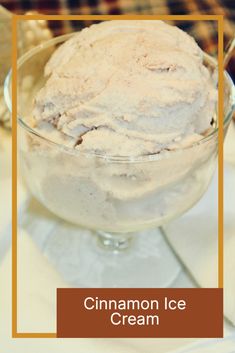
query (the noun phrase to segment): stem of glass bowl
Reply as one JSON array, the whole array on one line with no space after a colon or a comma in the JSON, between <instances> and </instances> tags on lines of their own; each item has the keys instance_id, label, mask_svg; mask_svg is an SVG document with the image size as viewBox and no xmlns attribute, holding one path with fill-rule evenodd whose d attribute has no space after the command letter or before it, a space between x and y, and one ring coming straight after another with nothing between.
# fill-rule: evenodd
<instances>
[{"instance_id":1,"label":"stem of glass bowl","mask_svg":"<svg viewBox=\"0 0 235 353\"><path fill-rule=\"evenodd\" d=\"M116 252L120 252L126 250L130 247L133 240L133 234L131 233L110 233L102 231L97 231L98 241L99 246L103 249L106 249L107 251Z\"/></svg>"}]
</instances>

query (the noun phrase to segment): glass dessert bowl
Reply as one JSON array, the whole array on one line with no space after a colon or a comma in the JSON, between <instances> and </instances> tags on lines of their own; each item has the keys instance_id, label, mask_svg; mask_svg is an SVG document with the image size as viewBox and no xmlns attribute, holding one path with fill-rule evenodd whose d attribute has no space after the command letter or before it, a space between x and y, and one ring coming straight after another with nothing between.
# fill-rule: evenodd
<instances>
[{"instance_id":1,"label":"glass dessert bowl","mask_svg":"<svg viewBox=\"0 0 235 353\"><path fill-rule=\"evenodd\" d=\"M57 216L80 227L87 228L93 231L98 237L101 247L91 251L88 241L87 254L83 255L84 262L95 254L96 260L93 264L91 270L94 274L89 284L85 281L81 271L75 284L89 286L156 286L167 286L177 274L170 271L170 282L166 271L164 279L159 274L165 272L168 254L163 251L156 253L154 260L150 262L150 272L154 268L155 273L154 280L144 281L145 274L135 268L139 276L134 283L130 279L133 275L132 270L129 277L125 275L125 281L117 280L124 271L128 272L128 264L134 261L141 267L141 249L129 243L141 232L140 236L148 242L149 229L154 229L179 216L192 207L204 194L211 180L216 165L218 144L218 132L215 112L213 129L204 137L199 140L176 149L168 150L159 153L133 157L125 157L105 155L101 153L88 153L71 148L46 137L30 126L30 121L34 97L45 82L43 74L45 65L54 50L72 35L58 37L32 50L19 59L18 66L18 123L20 168L28 187L36 199ZM226 132L234 109L234 87L229 77L225 72L224 113L224 132ZM5 85L5 96L9 109L11 109L11 74L8 74ZM207 66L212 72L216 71L216 61L205 54L204 61ZM105 266L96 266L98 262L111 263L116 262L112 269L105 270ZM95 271L103 271L102 279L97 282L93 279L98 276ZM107 276L107 271L113 273Z\"/></svg>"}]
</instances>

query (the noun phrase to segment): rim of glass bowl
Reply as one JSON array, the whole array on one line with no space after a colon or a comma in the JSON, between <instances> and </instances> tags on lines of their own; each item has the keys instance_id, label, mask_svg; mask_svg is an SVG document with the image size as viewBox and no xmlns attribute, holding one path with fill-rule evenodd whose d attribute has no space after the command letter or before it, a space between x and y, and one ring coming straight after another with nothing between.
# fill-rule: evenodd
<instances>
[{"instance_id":1,"label":"rim of glass bowl","mask_svg":"<svg viewBox=\"0 0 235 353\"><path fill-rule=\"evenodd\" d=\"M57 148L62 149L71 154L80 154L93 157L97 157L110 160L124 162L137 162L152 161L157 160L162 158L162 153L157 153L149 155L129 156L120 156L110 155L94 152L87 152L76 149L54 141L42 135L37 131L28 125L24 120L24 119L17 115L17 121L19 125L29 133L34 135L38 138L43 140L47 143ZM20 57L17 62L17 69L26 62L25 61L42 50L47 48L56 44L62 43L73 36L79 32L75 32L63 35L51 39L41 44L30 50ZM223 129L225 129L229 123L235 109L235 86L229 74L225 70L224 72L225 76L228 80L231 87L231 91L229 99L230 104L225 116L223 125ZM197 141L188 146L181 147L175 150L169 151L169 153L180 151L187 149L189 149L207 142L214 137L214 135L218 134L218 127L216 127L211 133ZM5 80L4 85L4 96L6 104L10 112L12 111L11 104L10 86L12 74L12 70L10 70ZM206 59L215 66L217 66L217 60L204 52L204 55ZM164 151L164 156L168 155L168 151Z\"/></svg>"}]
</instances>

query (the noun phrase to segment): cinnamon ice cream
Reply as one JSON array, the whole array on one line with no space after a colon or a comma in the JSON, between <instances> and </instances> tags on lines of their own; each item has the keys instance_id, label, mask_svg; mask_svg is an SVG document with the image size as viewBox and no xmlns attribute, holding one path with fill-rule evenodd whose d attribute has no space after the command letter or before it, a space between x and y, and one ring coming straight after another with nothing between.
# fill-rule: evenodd
<instances>
[{"instance_id":1,"label":"cinnamon ice cream","mask_svg":"<svg viewBox=\"0 0 235 353\"><path fill-rule=\"evenodd\" d=\"M177 144L190 144L199 139L209 128L214 112L217 93L208 70L203 63L203 53L192 37L178 28L159 21L123 21L107 21L83 30L75 35L57 50L46 65L45 72L49 79L36 97L34 110L35 126L41 133L50 136L58 141L83 151L115 156L137 156L157 153L162 150L175 148ZM60 133L55 135L55 129Z\"/></svg>"},{"instance_id":2,"label":"cinnamon ice cream","mask_svg":"<svg viewBox=\"0 0 235 353\"><path fill-rule=\"evenodd\" d=\"M211 178L215 165L217 150L217 140L215 135L207 140L202 139L213 131L212 120L216 121L216 86L213 82L210 71L204 64L204 54L193 39L186 33L161 21L108 21L89 27L74 35L56 50L45 67L46 81L35 97L33 111L28 123L36 134L31 134L21 145L22 166L26 180L33 194L54 213L69 221L86 227L115 232L128 232L158 225L182 213L194 204L204 192Z\"/></svg>"}]
</instances>

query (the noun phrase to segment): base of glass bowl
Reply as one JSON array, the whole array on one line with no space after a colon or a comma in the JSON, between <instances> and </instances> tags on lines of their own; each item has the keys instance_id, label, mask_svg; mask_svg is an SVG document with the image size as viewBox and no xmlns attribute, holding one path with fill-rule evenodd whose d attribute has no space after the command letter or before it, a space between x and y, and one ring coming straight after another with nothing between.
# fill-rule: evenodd
<instances>
[{"instance_id":1,"label":"base of glass bowl","mask_svg":"<svg viewBox=\"0 0 235 353\"><path fill-rule=\"evenodd\" d=\"M72 286L77 287L110 287L108 288L123 287L131 288L138 287L150 287L154 288L171 287L181 271L181 266L169 247L160 228L145 231L137 233L119 234L113 234L101 232L94 232L69 226L66 233L63 230L49 238L43 251L59 271L66 282Z\"/></svg>"}]
</instances>

